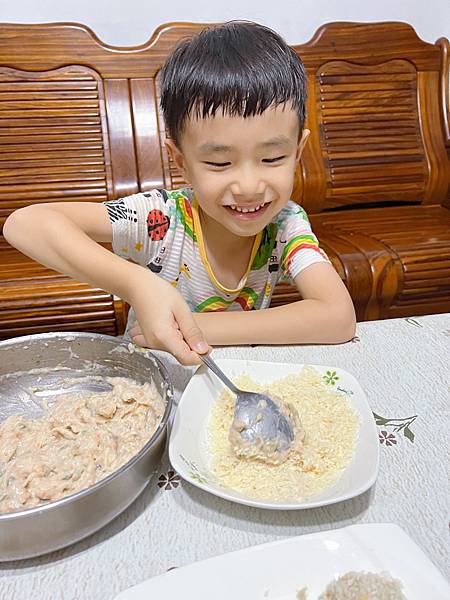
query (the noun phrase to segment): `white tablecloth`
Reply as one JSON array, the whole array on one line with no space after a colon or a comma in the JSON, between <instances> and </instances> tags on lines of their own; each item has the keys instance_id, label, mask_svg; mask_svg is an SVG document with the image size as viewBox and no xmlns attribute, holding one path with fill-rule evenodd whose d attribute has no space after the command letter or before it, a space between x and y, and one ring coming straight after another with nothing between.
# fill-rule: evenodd
<instances>
[{"instance_id":1,"label":"white tablecloth","mask_svg":"<svg viewBox=\"0 0 450 600\"><path fill-rule=\"evenodd\" d=\"M321 530L337 528L356 523L393 522L405 529L446 576L450 576L448 544L449 520L449 496L450 314L358 324L356 340L343 345L328 346L225 348L215 350L215 356L329 365L340 367L352 373L359 381L366 393L373 411L382 418L379 427L381 450L380 475L373 489L358 497L332 506L304 511L277 512L245 507L215 497L179 480L165 458L157 475L137 501L111 524L89 538L67 549L34 559L0 565L0 599L5 600L108 600L124 589L175 567L252 545ZM176 364L164 354L163 359L170 371L178 399L193 372Z\"/></svg>"}]
</instances>

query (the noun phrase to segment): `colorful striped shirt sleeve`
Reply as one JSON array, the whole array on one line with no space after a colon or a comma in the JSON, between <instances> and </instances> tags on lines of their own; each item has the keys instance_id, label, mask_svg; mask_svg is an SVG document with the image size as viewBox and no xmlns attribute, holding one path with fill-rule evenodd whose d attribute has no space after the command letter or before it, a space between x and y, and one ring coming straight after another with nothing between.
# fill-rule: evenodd
<instances>
[{"instance_id":1,"label":"colorful striped shirt sleeve","mask_svg":"<svg viewBox=\"0 0 450 600\"><path fill-rule=\"evenodd\" d=\"M114 253L141 265L145 266L156 256L163 241L168 232L170 225L169 209L166 196L165 198L160 190L153 190L148 193L139 193L115 200L105 202L109 217L112 225L113 237L112 244Z\"/></svg>"},{"instance_id":2,"label":"colorful striped shirt sleeve","mask_svg":"<svg viewBox=\"0 0 450 600\"><path fill-rule=\"evenodd\" d=\"M325 252L320 248L318 240L312 231L308 218L304 210L293 202L289 202L288 206L283 210L284 216L282 223L283 228L282 237L286 242L281 254L281 266L282 278L293 281L299 273L312 264L319 262L330 262Z\"/></svg>"}]
</instances>

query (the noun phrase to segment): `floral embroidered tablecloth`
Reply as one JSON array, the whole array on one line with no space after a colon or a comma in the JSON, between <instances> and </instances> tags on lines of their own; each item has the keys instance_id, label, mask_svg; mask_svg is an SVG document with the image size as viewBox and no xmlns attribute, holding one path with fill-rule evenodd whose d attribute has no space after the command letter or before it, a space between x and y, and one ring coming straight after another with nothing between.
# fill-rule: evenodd
<instances>
[{"instance_id":1,"label":"floral embroidered tablecloth","mask_svg":"<svg viewBox=\"0 0 450 600\"><path fill-rule=\"evenodd\" d=\"M262 510L235 504L213 496L182 481L165 457L157 475L137 501L111 524L89 538L67 549L42 557L19 562L0 564L0 598L11 600L109 600L122 590L169 569L230 551L287 537L359 523L393 522L405 529L446 576L450 577L449 543L450 437L450 314L360 323L353 341L343 345L330 346L223 348L214 350L217 357L328 365L337 367L327 374L331 385L339 386L338 374L339 366L353 374L366 392L378 428L381 453L380 473L376 485L362 496L331 506L303 511L282 512ZM178 399L193 370L181 367L166 355L161 356L169 369Z\"/></svg>"}]
</instances>

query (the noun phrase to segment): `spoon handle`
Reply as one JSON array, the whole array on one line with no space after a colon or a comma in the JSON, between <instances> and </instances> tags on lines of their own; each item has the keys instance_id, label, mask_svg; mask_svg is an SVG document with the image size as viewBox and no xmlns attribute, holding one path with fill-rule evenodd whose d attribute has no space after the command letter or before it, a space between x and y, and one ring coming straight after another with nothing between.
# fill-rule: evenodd
<instances>
[{"instance_id":1,"label":"spoon handle","mask_svg":"<svg viewBox=\"0 0 450 600\"><path fill-rule=\"evenodd\" d=\"M216 375L234 394L239 395L240 391L227 377L211 357L207 354L199 354L200 359L213 371Z\"/></svg>"}]
</instances>

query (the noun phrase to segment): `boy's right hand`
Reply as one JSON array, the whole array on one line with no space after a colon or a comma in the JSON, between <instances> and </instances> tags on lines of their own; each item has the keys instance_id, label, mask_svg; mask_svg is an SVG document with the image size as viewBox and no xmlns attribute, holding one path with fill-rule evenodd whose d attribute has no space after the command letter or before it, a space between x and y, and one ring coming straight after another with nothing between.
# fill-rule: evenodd
<instances>
[{"instance_id":1,"label":"boy's right hand","mask_svg":"<svg viewBox=\"0 0 450 600\"><path fill-rule=\"evenodd\" d=\"M169 352L183 365L194 365L202 363L197 354L208 353L212 349L205 340L202 332L197 325L190 309L180 293L169 283L155 275L148 273L148 285L140 279L130 298L138 323L140 340L147 348L162 350ZM134 326L130 331L131 338L136 338L137 331Z\"/></svg>"}]
</instances>

